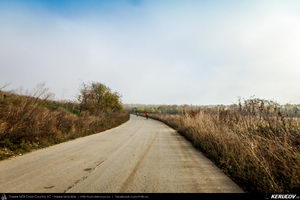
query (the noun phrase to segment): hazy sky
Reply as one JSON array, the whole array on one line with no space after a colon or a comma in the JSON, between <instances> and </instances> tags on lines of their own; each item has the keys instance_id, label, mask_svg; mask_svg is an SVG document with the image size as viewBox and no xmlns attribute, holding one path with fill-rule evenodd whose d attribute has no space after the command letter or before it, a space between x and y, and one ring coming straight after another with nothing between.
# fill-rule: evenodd
<instances>
[{"instance_id":1,"label":"hazy sky","mask_svg":"<svg viewBox=\"0 0 300 200\"><path fill-rule=\"evenodd\" d=\"M280 103L300 103L300 0L214 0L181 1L169 0L81 0L66 1L60 0L0 0L0 86L9 83L9 88L33 88L39 83L45 83L56 95L56 99L74 99L82 82L99 81L122 94L123 103L173 104L228 104L236 102L238 97L247 98L253 95L257 97L275 100Z\"/></svg>"}]
</instances>

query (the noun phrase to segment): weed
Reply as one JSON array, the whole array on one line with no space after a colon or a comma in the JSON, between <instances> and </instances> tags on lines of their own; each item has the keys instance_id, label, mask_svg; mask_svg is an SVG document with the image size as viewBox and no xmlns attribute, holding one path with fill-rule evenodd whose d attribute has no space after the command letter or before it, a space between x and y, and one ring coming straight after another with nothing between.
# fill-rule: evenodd
<instances>
[{"instance_id":1,"label":"weed","mask_svg":"<svg viewBox=\"0 0 300 200\"><path fill-rule=\"evenodd\" d=\"M152 117L161 120L177 130L188 139L192 141L194 145L202 151L238 183L248 191L255 192L300 192L300 131L299 120L285 116L278 105L273 102L256 99L250 99L230 109L219 108L216 113L216 109L204 109L183 114L169 115L171 114L152 114Z\"/></svg>"}]
</instances>

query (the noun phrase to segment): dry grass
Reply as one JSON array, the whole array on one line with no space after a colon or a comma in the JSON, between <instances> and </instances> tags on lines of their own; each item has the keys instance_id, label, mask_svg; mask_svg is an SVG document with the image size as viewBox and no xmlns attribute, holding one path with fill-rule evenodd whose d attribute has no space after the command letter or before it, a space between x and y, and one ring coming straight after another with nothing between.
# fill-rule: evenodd
<instances>
[{"instance_id":1,"label":"dry grass","mask_svg":"<svg viewBox=\"0 0 300 200\"><path fill-rule=\"evenodd\" d=\"M129 115L124 112L106 113L96 116L91 115L87 112L80 113L77 109L79 105L69 102L64 102L48 101L48 96L43 90L34 94L36 97L22 96L0 91L0 160L15 155L62 142L79 137L84 136L106 130L121 124L129 119Z\"/></svg>"},{"instance_id":2,"label":"dry grass","mask_svg":"<svg viewBox=\"0 0 300 200\"><path fill-rule=\"evenodd\" d=\"M153 117L166 123L177 130L182 134L192 141L194 145L202 151L238 183L248 191L255 192L300 192L300 124L299 119L288 118L283 116L279 108L275 104L269 103L267 106L264 101L255 99L246 101L242 106L241 104L235 109L219 109L216 113L209 109L186 113L182 115L153 115Z\"/></svg>"}]
</instances>

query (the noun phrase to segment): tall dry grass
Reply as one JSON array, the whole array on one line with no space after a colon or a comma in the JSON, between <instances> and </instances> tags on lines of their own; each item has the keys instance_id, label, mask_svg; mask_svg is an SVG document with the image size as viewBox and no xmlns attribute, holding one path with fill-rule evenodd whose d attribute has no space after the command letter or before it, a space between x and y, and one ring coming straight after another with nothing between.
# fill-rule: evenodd
<instances>
[{"instance_id":1,"label":"tall dry grass","mask_svg":"<svg viewBox=\"0 0 300 200\"><path fill-rule=\"evenodd\" d=\"M255 192L300 192L300 123L299 119L295 119L284 116L277 105L270 102L266 102L262 100L254 99L246 101L234 109L220 109L216 112L209 109L189 112L182 115L153 115L153 117L166 123L176 129L190 140L195 146L201 150L238 183L248 191Z\"/></svg>"},{"instance_id":2,"label":"tall dry grass","mask_svg":"<svg viewBox=\"0 0 300 200\"><path fill-rule=\"evenodd\" d=\"M75 103L67 102L59 102L47 100L49 96L45 90L40 90L33 95L36 97L26 96L22 96L0 91L0 160L14 155L55 144L72 139L106 130L121 124L129 119L129 115L125 112L105 113L95 116L85 112L80 113L77 109L80 106Z\"/></svg>"}]
</instances>

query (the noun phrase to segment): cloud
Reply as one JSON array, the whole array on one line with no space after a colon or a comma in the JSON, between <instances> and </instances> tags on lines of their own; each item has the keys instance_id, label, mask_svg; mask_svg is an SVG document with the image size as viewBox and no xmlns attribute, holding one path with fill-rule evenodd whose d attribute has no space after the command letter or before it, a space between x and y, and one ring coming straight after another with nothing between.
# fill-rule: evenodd
<instances>
[{"instance_id":1,"label":"cloud","mask_svg":"<svg viewBox=\"0 0 300 200\"><path fill-rule=\"evenodd\" d=\"M57 98L74 98L81 82L96 81L103 82L122 94L125 103L205 104L235 103L238 97L249 97L253 95L264 98L273 99L283 103L289 102L299 103L300 97L297 93L297 88L300 83L300 63L299 59L300 41L298 35L300 34L299 15L296 11L300 4L295 1L285 1L285 3L273 1L239 3L232 1L227 4L216 4L202 3L197 1L160 3L151 1L140 1L105 6L109 10L94 9L90 12L72 10L73 15L62 15L60 12L18 4L13 6L9 5L1 9L0 20L0 74L1 84L9 82L14 87L33 88L37 83L45 82L49 88L57 94Z\"/></svg>"}]
</instances>

